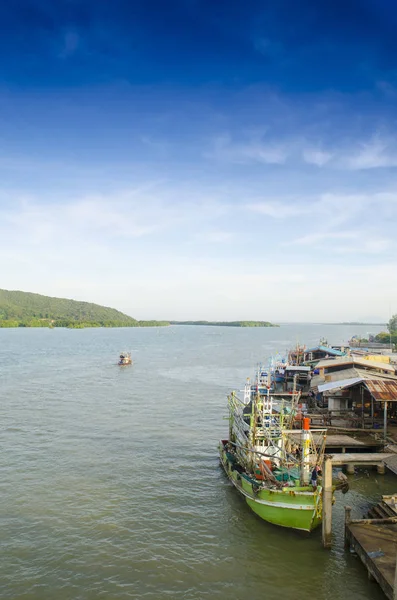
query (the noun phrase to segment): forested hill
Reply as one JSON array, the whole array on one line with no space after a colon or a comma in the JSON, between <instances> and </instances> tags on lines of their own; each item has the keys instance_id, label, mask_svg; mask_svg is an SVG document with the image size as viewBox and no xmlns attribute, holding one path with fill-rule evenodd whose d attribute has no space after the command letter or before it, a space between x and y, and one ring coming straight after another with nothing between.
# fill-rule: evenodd
<instances>
[{"instance_id":1,"label":"forested hill","mask_svg":"<svg viewBox=\"0 0 397 600\"><path fill-rule=\"evenodd\" d=\"M76 328L89 327L126 327L160 325L165 325L169 323L150 321L138 321L114 309L91 303L59 298L50 297L33 293L17 291L9 291L0 289L0 327L72 327Z\"/></svg>"}]
</instances>

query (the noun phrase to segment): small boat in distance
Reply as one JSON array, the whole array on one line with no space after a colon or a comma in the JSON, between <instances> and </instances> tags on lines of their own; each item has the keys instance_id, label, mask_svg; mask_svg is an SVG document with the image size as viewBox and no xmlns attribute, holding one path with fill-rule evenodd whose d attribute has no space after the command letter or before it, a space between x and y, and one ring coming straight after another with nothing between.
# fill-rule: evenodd
<instances>
[{"instance_id":1,"label":"small boat in distance","mask_svg":"<svg viewBox=\"0 0 397 600\"><path fill-rule=\"evenodd\" d=\"M127 352L121 352L120 355L118 365L123 366L132 364L132 361L131 354Z\"/></svg>"}]
</instances>

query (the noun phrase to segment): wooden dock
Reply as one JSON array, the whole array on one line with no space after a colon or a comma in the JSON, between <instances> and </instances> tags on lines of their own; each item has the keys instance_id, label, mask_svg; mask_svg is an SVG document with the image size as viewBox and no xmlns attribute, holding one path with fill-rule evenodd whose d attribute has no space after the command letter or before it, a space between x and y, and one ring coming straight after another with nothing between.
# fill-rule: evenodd
<instances>
[{"instance_id":1,"label":"wooden dock","mask_svg":"<svg viewBox=\"0 0 397 600\"><path fill-rule=\"evenodd\" d=\"M376 580L389 600L397 600L397 513L396 506L397 496L393 497L383 497L382 502L372 508L369 514L375 518L351 520L351 507L345 507L345 545L355 551L367 569L369 578Z\"/></svg>"},{"instance_id":2,"label":"wooden dock","mask_svg":"<svg viewBox=\"0 0 397 600\"><path fill-rule=\"evenodd\" d=\"M383 446L383 442L376 441L374 438L368 435L362 435L355 437L345 434L333 434L327 433L326 443L326 447L337 447L346 448L355 447L366 448L381 447Z\"/></svg>"},{"instance_id":3,"label":"wooden dock","mask_svg":"<svg viewBox=\"0 0 397 600\"><path fill-rule=\"evenodd\" d=\"M322 541L324 548L330 548L332 544L332 468L335 466L346 466L348 473L354 474L355 466L361 467L372 466L376 466L379 474L385 474L385 466L386 460L391 459L397 455L393 453L386 453L378 452L369 453L359 452L356 453L324 454L323 481L322 524Z\"/></svg>"},{"instance_id":4,"label":"wooden dock","mask_svg":"<svg viewBox=\"0 0 397 600\"><path fill-rule=\"evenodd\" d=\"M347 466L347 473L354 473L355 466L376 466L379 473L384 475L385 471L385 461L397 455L390 453L374 452L376 453L346 453L332 454L331 457L333 466Z\"/></svg>"},{"instance_id":5,"label":"wooden dock","mask_svg":"<svg viewBox=\"0 0 397 600\"><path fill-rule=\"evenodd\" d=\"M383 450L384 446L384 442L375 439L371 436L367 434L362 434L354 436L343 434L327 433L325 449L326 453L332 453L332 451L347 452L365 452L363 451L372 452ZM322 440L322 436L317 435L315 427L312 431L313 439L315 443L320 443ZM289 433L294 437L299 438L301 434L300 430L293 430Z\"/></svg>"},{"instance_id":6,"label":"wooden dock","mask_svg":"<svg viewBox=\"0 0 397 600\"><path fill-rule=\"evenodd\" d=\"M393 454L393 455L386 458L385 463L386 467L395 474L397 475L397 454Z\"/></svg>"},{"instance_id":7,"label":"wooden dock","mask_svg":"<svg viewBox=\"0 0 397 600\"><path fill-rule=\"evenodd\" d=\"M392 453L392 456L387 458L385 462L386 467L392 472L397 475L397 445L389 445L385 450Z\"/></svg>"}]
</instances>

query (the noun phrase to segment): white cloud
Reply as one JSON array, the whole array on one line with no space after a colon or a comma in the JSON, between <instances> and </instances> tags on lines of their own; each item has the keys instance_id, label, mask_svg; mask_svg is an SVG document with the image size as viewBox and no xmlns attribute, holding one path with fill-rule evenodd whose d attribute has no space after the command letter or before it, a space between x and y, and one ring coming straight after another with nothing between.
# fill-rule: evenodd
<instances>
[{"instance_id":1,"label":"white cloud","mask_svg":"<svg viewBox=\"0 0 397 600\"><path fill-rule=\"evenodd\" d=\"M376 168L393 167L397 167L397 149L395 141L383 140L377 136L367 143L361 143L355 150L351 149L349 153L345 156L340 157L341 166L345 165L347 169L356 170L372 169Z\"/></svg>"}]
</instances>

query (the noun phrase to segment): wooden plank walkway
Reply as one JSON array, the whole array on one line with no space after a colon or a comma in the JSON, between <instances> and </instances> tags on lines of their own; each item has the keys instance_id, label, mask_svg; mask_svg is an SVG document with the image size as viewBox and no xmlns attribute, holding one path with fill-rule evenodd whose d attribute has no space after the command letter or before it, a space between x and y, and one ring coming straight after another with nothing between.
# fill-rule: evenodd
<instances>
[{"instance_id":1,"label":"wooden plank walkway","mask_svg":"<svg viewBox=\"0 0 397 600\"><path fill-rule=\"evenodd\" d=\"M387 468L395 474L397 475L397 454L393 453L395 454L390 455L386 458L384 462Z\"/></svg>"},{"instance_id":2,"label":"wooden plank walkway","mask_svg":"<svg viewBox=\"0 0 397 600\"><path fill-rule=\"evenodd\" d=\"M326 448L370 448L368 449L383 447L383 442L376 441L373 437L366 435L355 437L344 434L327 434L326 439ZM322 439L322 435L316 434L316 429L311 430L313 437L314 443L321 443ZM289 432L292 437L298 438L302 435L300 430L291 430Z\"/></svg>"},{"instance_id":3,"label":"wooden plank walkway","mask_svg":"<svg viewBox=\"0 0 397 600\"><path fill-rule=\"evenodd\" d=\"M397 596L394 591L395 576L396 570L397 538L397 524L383 524L355 523L354 521L345 525L345 534L346 544L354 550L368 570L369 576L374 578L378 583L389 600L395 600Z\"/></svg>"},{"instance_id":4,"label":"wooden plank walkway","mask_svg":"<svg viewBox=\"0 0 397 600\"><path fill-rule=\"evenodd\" d=\"M327 434L326 443L326 447L377 447L383 445L372 438L368 436L359 438L355 438L351 436L343 434Z\"/></svg>"}]
</instances>

